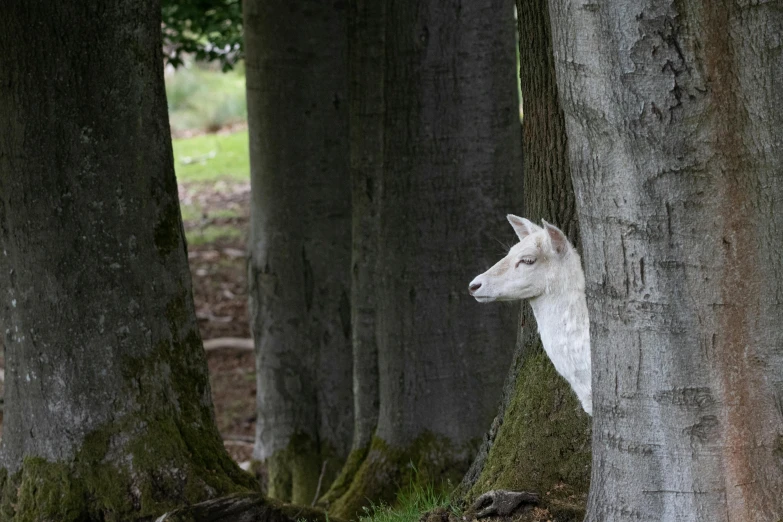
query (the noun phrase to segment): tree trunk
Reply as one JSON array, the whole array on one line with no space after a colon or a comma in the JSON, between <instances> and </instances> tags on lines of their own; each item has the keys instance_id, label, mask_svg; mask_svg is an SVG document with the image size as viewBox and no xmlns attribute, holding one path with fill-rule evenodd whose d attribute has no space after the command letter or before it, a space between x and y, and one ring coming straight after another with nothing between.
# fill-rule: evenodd
<instances>
[{"instance_id":1,"label":"tree trunk","mask_svg":"<svg viewBox=\"0 0 783 522\"><path fill-rule=\"evenodd\" d=\"M254 480L235 465L226 454L214 422L206 364L195 316L173 164L162 69L159 3L30 1L7 4L0 20L0 69L4 84L0 92L0 266L4 296L0 321L5 326L6 388L2 459L0 517L4 520L144 520L170 508L253 487Z\"/></svg>"},{"instance_id":2,"label":"tree trunk","mask_svg":"<svg viewBox=\"0 0 783 522\"><path fill-rule=\"evenodd\" d=\"M349 0L349 68L350 166L352 186L352 234L351 309L353 372L354 428L351 451L342 470L319 504L328 507L345 494L368 451L377 426L379 412L378 359L376 336L376 270L378 247L378 210L384 155L384 120L380 116L384 110L384 90L385 40L384 27L386 3L373 0Z\"/></svg>"},{"instance_id":3,"label":"tree trunk","mask_svg":"<svg viewBox=\"0 0 783 522\"><path fill-rule=\"evenodd\" d=\"M590 466L590 422L569 385L555 370L542 348L532 310L527 303L523 308L517 353L505 386L503 405L484 445L461 487L466 503L472 504L477 496L491 490L501 489L554 493L544 497L544 503L558 520L581 520L589 484ZM563 114L558 101L547 0L517 1L521 89L524 101L523 140L524 164L524 215L535 222L545 219L561 227L575 246L579 244L579 228L567 154L567 143ZM514 238L510 226L505 232L505 237Z\"/></svg>"},{"instance_id":4,"label":"tree trunk","mask_svg":"<svg viewBox=\"0 0 783 522\"><path fill-rule=\"evenodd\" d=\"M558 75L567 123L571 164L582 226L593 348L594 466L587 521L650 520L776 521L783 517L783 337L781 327L783 192L780 174L783 169L783 63L780 44L783 16L779 5L720 2L666 3L639 0L598 6L563 0L551 1Z\"/></svg>"},{"instance_id":5,"label":"tree trunk","mask_svg":"<svg viewBox=\"0 0 783 522\"><path fill-rule=\"evenodd\" d=\"M371 134L361 144L372 157L365 167L371 179L380 178L378 227L379 235L375 280L380 414L372 446L346 493L330 508L334 515L352 517L369 500L390 500L415 467L419 480L458 478L465 471L495 410L514 342L515 307L484 307L472 301L465 288L471 275L490 265L501 251L494 243L506 226L504 217L520 194L520 130L514 76L512 6L509 0L489 0L467 3L443 0L423 2L403 2L359 11L359 16L382 17L380 22L364 19L360 21L375 30L371 47L384 67L380 72L376 62L360 63L377 92L366 92L367 106L351 108L362 111Z\"/></svg>"},{"instance_id":6,"label":"tree trunk","mask_svg":"<svg viewBox=\"0 0 783 522\"><path fill-rule=\"evenodd\" d=\"M247 0L244 5L252 190L249 276L253 331L257 349L258 413L255 458L267 462L271 497L310 505L320 482L328 485L348 454L353 426L351 334L349 293L351 238L347 113L346 10L339 4L310 1L303 2Z\"/></svg>"}]
</instances>

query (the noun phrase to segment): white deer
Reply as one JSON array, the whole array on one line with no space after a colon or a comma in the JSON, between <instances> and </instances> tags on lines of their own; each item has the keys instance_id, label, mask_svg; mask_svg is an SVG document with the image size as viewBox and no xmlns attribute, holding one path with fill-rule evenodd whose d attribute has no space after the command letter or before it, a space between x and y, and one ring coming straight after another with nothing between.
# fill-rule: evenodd
<instances>
[{"instance_id":1,"label":"white deer","mask_svg":"<svg viewBox=\"0 0 783 522\"><path fill-rule=\"evenodd\" d=\"M587 413L592 416L591 373L591 360L588 313L585 295L585 281L579 255L561 230L545 221L542 228L528 220L514 215L508 215L507 218L520 240L505 257L484 273L476 277L469 285L470 294L480 302L528 299L535 315L544 349L559 373L569 382Z\"/></svg>"}]
</instances>

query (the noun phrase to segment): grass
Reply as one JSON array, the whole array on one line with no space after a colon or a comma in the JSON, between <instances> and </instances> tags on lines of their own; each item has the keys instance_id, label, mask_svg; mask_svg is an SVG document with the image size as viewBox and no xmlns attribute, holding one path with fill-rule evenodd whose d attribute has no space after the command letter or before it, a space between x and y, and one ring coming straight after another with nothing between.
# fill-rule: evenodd
<instances>
[{"instance_id":1,"label":"grass","mask_svg":"<svg viewBox=\"0 0 783 522\"><path fill-rule=\"evenodd\" d=\"M213 132L227 125L245 122L247 118L247 111L245 99L245 85L244 64L239 62L233 71L224 73L209 66L190 63L174 71L166 71L166 87L170 121L172 130L175 134L196 130Z\"/></svg>"},{"instance_id":2,"label":"grass","mask_svg":"<svg viewBox=\"0 0 783 522\"><path fill-rule=\"evenodd\" d=\"M210 225L203 228L186 229L186 235L189 246L198 246L212 244L222 241L242 239L244 232L234 226Z\"/></svg>"},{"instance_id":3,"label":"grass","mask_svg":"<svg viewBox=\"0 0 783 522\"><path fill-rule=\"evenodd\" d=\"M458 518L461 514L452 504L452 500L449 493L438 490L431 484L421 485L412 480L409 486L400 490L395 503L391 506L383 504L373 505L369 508L365 508L365 514L360 517L359 522L418 522L423 514L438 508L444 508L453 512Z\"/></svg>"},{"instance_id":4,"label":"grass","mask_svg":"<svg viewBox=\"0 0 783 522\"><path fill-rule=\"evenodd\" d=\"M224 73L210 66L189 63L176 70L166 70L166 88L172 134L181 138L173 139L174 163L178 183L190 185L190 192L201 193L217 190L215 183L223 181L227 183L248 182L250 177L249 168L248 134L246 130L232 133L208 134L229 125L234 125L246 122L246 116L244 64L239 64L232 72ZM192 246L209 244L219 241L239 241L245 232L240 227L213 222L217 219L240 217L236 209L207 207L201 198L193 198L192 203L180 205L188 242Z\"/></svg>"},{"instance_id":5,"label":"grass","mask_svg":"<svg viewBox=\"0 0 783 522\"><path fill-rule=\"evenodd\" d=\"M246 130L228 134L210 134L187 138L173 140L175 167L178 182L189 182L200 181L204 182L215 181L221 178L226 178L236 181L249 181L249 163L248 134Z\"/></svg>"}]
</instances>

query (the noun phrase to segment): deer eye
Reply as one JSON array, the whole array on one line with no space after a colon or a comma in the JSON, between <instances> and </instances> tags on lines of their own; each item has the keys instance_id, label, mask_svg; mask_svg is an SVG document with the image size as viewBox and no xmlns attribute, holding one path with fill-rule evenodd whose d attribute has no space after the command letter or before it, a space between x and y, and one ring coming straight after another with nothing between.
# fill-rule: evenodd
<instances>
[{"instance_id":1,"label":"deer eye","mask_svg":"<svg viewBox=\"0 0 783 522\"><path fill-rule=\"evenodd\" d=\"M532 257L523 257L518 260L515 266L516 269L520 264L532 265L536 262L536 258Z\"/></svg>"}]
</instances>

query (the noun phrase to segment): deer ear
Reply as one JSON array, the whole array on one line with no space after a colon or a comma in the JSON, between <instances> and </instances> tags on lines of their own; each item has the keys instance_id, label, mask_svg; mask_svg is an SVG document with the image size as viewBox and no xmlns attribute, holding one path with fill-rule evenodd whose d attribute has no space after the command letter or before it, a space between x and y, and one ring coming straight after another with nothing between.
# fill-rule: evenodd
<instances>
[{"instance_id":1,"label":"deer ear","mask_svg":"<svg viewBox=\"0 0 783 522\"><path fill-rule=\"evenodd\" d=\"M519 217L510 213L507 218L514 230L520 241L529 235L542 229L527 219Z\"/></svg>"},{"instance_id":2,"label":"deer ear","mask_svg":"<svg viewBox=\"0 0 783 522\"><path fill-rule=\"evenodd\" d=\"M568 250L569 243L567 238L563 232L558 228L544 220L542 220L545 229L551 241L554 250L559 256L563 256Z\"/></svg>"}]
</instances>

